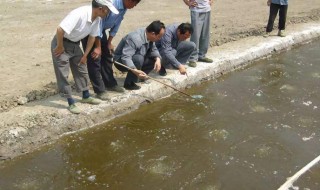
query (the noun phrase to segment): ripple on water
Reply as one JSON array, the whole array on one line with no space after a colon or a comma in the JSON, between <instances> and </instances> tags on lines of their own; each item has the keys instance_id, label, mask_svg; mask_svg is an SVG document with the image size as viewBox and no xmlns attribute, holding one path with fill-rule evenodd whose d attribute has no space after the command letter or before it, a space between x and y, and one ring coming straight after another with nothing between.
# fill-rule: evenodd
<instances>
[{"instance_id":1,"label":"ripple on water","mask_svg":"<svg viewBox=\"0 0 320 190\"><path fill-rule=\"evenodd\" d=\"M250 106L250 109L254 112L260 113L264 113L270 110L264 107L265 106L257 105L252 105L254 106Z\"/></svg>"},{"instance_id":2,"label":"ripple on water","mask_svg":"<svg viewBox=\"0 0 320 190\"><path fill-rule=\"evenodd\" d=\"M184 117L181 109L178 109L178 110L167 112L161 115L160 117L161 121L165 123L165 122L172 121L184 121Z\"/></svg>"},{"instance_id":3,"label":"ripple on water","mask_svg":"<svg viewBox=\"0 0 320 190\"><path fill-rule=\"evenodd\" d=\"M216 129L214 130L209 132L209 137L213 139L215 141L226 140L228 138L229 134L229 132L224 129Z\"/></svg>"},{"instance_id":4,"label":"ripple on water","mask_svg":"<svg viewBox=\"0 0 320 190\"><path fill-rule=\"evenodd\" d=\"M282 85L280 88L280 90L289 90L290 91L295 90L295 86L294 88L292 85L284 84L286 85Z\"/></svg>"},{"instance_id":5,"label":"ripple on water","mask_svg":"<svg viewBox=\"0 0 320 190\"><path fill-rule=\"evenodd\" d=\"M144 163L140 164L140 169L141 169L149 173L159 175L166 177L170 177L173 173L174 172L181 167L179 163L175 163L177 162L171 160L166 156L162 156L156 159L151 159L147 161Z\"/></svg>"},{"instance_id":6,"label":"ripple on water","mask_svg":"<svg viewBox=\"0 0 320 190\"><path fill-rule=\"evenodd\" d=\"M320 73L313 73L310 75L314 78L320 78Z\"/></svg>"}]
</instances>

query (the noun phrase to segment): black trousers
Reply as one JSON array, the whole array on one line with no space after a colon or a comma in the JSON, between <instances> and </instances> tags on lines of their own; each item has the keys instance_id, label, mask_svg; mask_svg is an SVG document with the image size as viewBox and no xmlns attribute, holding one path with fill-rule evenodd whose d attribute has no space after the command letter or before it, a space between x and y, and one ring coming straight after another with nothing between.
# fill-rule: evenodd
<instances>
[{"instance_id":1,"label":"black trousers","mask_svg":"<svg viewBox=\"0 0 320 190\"><path fill-rule=\"evenodd\" d=\"M137 54L135 54L134 56L133 54L132 60L137 69L144 71L147 75L148 74L153 70L155 62L155 59L150 57L148 54L145 56ZM115 67L121 71L124 72L128 72L126 78L124 82L124 84L132 84L133 81L134 83L138 82L138 77L130 71L127 69L119 65L115 64ZM122 63L121 60L114 60L121 63Z\"/></svg>"},{"instance_id":2,"label":"black trousers","mask_svg":"<svg viewBox=\"0 0 320 190\"><path fill-rule=\"evenodd\" d=\"M283 5L275 4L271 3L270 8L269 18L267 27L266 32L271 32L273 29L274 22L276 17L279 11L279 20L278 29L281 30L285 30L285 28L287 13L288 5Z\"/></svg>"},{"instance_id":3,"label":"black trousers","mask_svg":"<svg viewBox=\"0 0 320 190\"><path fill-rule=\"evenodd\" d=\"M95 60L91 57L91 53L95 47L92 48L88 56L87 61L87 65L89 77L90 79L95 93L100 93L105 92L105 89L113 87L117 85L117 82L115 78L114 78L112 66L113 66L113 56L110 52L107 45L107 36L105 31L103 31L103 36L101 40L101 48L102 54L99 58ZM85 38L81 40L83 48L85 51L87 45L88 37Z\"/></svg>"}]
</instances>

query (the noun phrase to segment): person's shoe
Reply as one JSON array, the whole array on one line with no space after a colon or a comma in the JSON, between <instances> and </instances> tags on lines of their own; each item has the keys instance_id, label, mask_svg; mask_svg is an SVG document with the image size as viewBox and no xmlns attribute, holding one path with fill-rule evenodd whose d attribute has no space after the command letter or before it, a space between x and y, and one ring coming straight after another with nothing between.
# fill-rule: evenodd
<instances>
[{"instance_id":1,"label":"person's shoe","mask_svg":"<svg viewBox=\"0 0 320 190\"><path fill-rule=\"evenodd\" d=\"M166 69L162 66L159 72L159 75L164 76L168 75L167 74Z\"/></svg>"},{"instance_id":2,"label":"person's shoe","mask_svg":"<svg viewBox=\"0 0 320 190\"><path fill-rule=\"evenodd\" d=\"M199 63L200 62L211 63L213 62L213 60L207 57L202 57L204 58L198 58Z\"/></svg>"},{"instance_id":3,"label":"person's shoe","mask_svg":"<svg viewBox=\"0 0 320 190\"><path fill-rule=\"evenodd\" d=\"M126 84L125 82L124 87L126 90L139 90L141 87L137 85L133 82L130 84Z\"/></svg>"},{"instance_id":4,"label":"person's shoe","mask_svg":"<svg viewBox=\"0 0 320 190\"><path fill-rule=\"evenodd\" d=\"M188 66L191 67L196 67L197 65L197 63L193 61L192 61L188 63Z\"/></svg>"},{"instance_id":5,"label":"person's shoe","mask_svg":"<svg viewBox=\"0 0 320 190\"><path fill-rule=\"evenodd\" d=\"M100 104L102 102L100 100L90 97L88 98L83 99L79 102L84 103L96 105Z\"/></svg>"},{"instance_id":6,"label":"person's shoe","mask_svg":"<svg viewBox=\"0 0 320 190\"><path fill-rule=\"evenodd\" d=\"M287 36L286 35L284 30L279 30L278 32L278 36L283 37Z\"/></svg>"},{"instance_id":7,"label":"person's shoe","mask_svg":"<svg viewBox=\"0 0 320 190\"><path fill-rule=\"evenodd\" d=\"M108 91L112 91L121 93L125 92L125 89L117 85L116 86L108 88L107 89Z\"/></svg>"},{"instance_id":8,"label":"person's shoe","mask_svg":"<svg viewBox=\"0 0 320 190\"><path fill-rule=\"evenodd\" d=\"M69 111L74 114L80 114L81 112L81 111L75 104L71 104L68 108Z\"/></svg>"},{"instance_id":9,"label":"person's shoe","mask_svg":"<svg viewBox=\"0 0 320 190\"><path fill-rule=\"evenodd\" d=\"M267 32L262 36L266 38L270 36L270 32Z\"/></svg>"},{"instance_id":10,"label":"person's shoe","mask_svg":"<svg viewBox=\"0 0 320 190\"><path fill-rule=\"evenodd\" d=\"M97 98L101 100L110 100L110 99L107 94L106 92L101 92L103 93L99 93L96 95L96 99Z\"/></svg>"}]
</instances>

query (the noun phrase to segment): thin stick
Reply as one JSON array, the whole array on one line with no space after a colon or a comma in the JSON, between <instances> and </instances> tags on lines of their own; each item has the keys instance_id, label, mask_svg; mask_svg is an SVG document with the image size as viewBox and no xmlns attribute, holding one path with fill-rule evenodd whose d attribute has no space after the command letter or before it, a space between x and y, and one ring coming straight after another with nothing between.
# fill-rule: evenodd
<instances>
[{"instance_id":1,"label":"thin stick","mask_svg":"<svg viewBox=\"0 0 320 190\"><path fill-rule=\"evenodd\" d=\"M277 189L280 190L288 190L299 177L312 167L320 161L320 155L312 161L296 173L296 174L289 178L288 179L280 188Z\"/></svg>"},{"instance_id":2,"label":"thin stick","mask_svg":"<svg viewBox=\"0 0 320 190\"><path fill-rule=\"evenodd\" d=\"M192 97L192 96L174 87L163 82L151 77L147 75L147 79L148 78L162 84L175 90L187 96ZM114 63L124 67L131 71L133 70L133 69L123 64L116 61L114 61Z\"/></svg>"}]
</instances>

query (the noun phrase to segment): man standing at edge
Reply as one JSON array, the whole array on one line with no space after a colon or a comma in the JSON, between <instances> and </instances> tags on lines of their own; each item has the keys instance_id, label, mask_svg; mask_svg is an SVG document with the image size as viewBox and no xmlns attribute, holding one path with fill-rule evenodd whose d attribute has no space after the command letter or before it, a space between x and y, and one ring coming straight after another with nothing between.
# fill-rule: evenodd
<instances>
[{"instance_id":1,"label":"man standing at edge","mask_svg":"<svg viewBox=\"0 0 320 190\"><path fill-rule=\"evenodd\" d=\"M180 74L184 75L186 74L186 70L185 66L188 60L189 60L188 66L192 67L196 67L196 63L194 59L197 53L195 42L187 41L190 37L193 32L193 26L189 23L182 23L180 24L173 24L166 27L166 31L163 37L156 44L162 58L162 66L159 72L160 75L165 76L166 74L166 68L174 68L179 70Z\"/></svg>"},{"instance_id":2,"label":"man standing at edge","mask_svg":"<svg viewBox=\"0 0 320 190\"><path fill-rule=\"evenodd\" d=\"M209 47L210 35L210 27L211 9L212 1L214 0L183 0L185 4L189 7L191 14L191 23L193 27L194 31L191 37L190 41L194 42L196 45L198 53L198 55L195 59L201 62L211 63L214 61L206 56Z\"/></svg>"},{"instance_id":3,"label":"man standing at edge","mask_svg":"<svg viewBox=\"0 0 320 190\"><path fill-rule=\"evenodd\" d=\"M113 0L113 4L119 12L119 14L110 13L107 17L103 18L101 24L100 33L98 37L96 37L95 42L94 48L91 49L91 56L88 57L88 64L87 64L89 76L93 87L94 92L96 93L98 98L103 100L107 100L108 98L106 91L106 89L112 91L120 92L124 92L123 88L118 86L113 74L113 56L114 46L112 45L112 41L116 34L127 10L127 9L131 9L137 5L141 0ZM81 41L84 48L86 47L88 38L88 36ZM108 38L105 30L110 29Z\"/></svg>"},{"instance_id":4,"label":"man standing at edge","mask_svg":"<svg viewBox=\"0 0 320 190\"><path fill-rule=\"evenodd\" d=\"M130 69L129 71L123 67L116 64L115 66L120 70L124 72L128 71L124 84L124 88L128 90L137 90L141 88L141 87L135 84L138 80L138 78L142 79L146 79L148 73L154 70L157 72L161 69L161 61L159 52L156 47L154 42L159 41L165 32L165 26L162 22L158 21L154 21L146 28L141 28L135 31L130 33L123 38L118 45L115 51L114 60L123 64L133 69L132 72Z\"/></svg>"},{"instance_id":5,"label":"man standing at edge","mask_svg":"<svg viewBox=\"0 0 320 190\"><path fill-rule=\"evenodd\" d=\"M264 37L268 37L272 31L273 29L274 22L278 12L279 12L279 17L278 32L278 36L283 37L285 37L286 36L285 31L286 20L287 16L288 4L288 0L268 0L267 3L268 6L270 6L269 17L267 26L266 31L266 35L265 33Z\"/></svg>"},{"instance_id":6,"label":"man standing at edge","mask_svg":"<svg viewBox=\"0 0 320 190\"><path fill-rule=\"evenodd\" d=\"M89 79L86 64L89 52L93 45L95 38L99 33L99 26L101 21L100 17L104 17L111 11L116 14L118 13L117 9L112 4L112 0L93 0L91 6L84 6L71 11L62 21L58 26L56 34L51 43L51 50L54 68L56 76L59 93L64 97L66 97L69 105L69 111L74 114L78 114L82 111L75 105L75 101L72 97L72 91L71 86L68 81L69 69L70 67L78 91L83 93L81 103L98 104L100 103L100 101L91 97L89 91ZM82 51L80 47L80 40L87 36L89 35L88 43L84 53Z\"/></svg>"}]
</instances>

